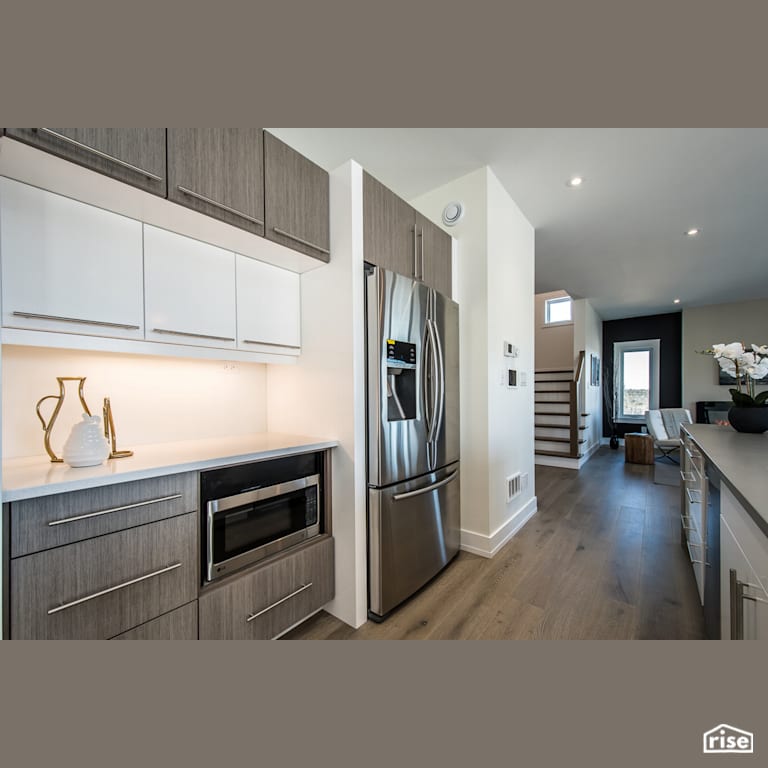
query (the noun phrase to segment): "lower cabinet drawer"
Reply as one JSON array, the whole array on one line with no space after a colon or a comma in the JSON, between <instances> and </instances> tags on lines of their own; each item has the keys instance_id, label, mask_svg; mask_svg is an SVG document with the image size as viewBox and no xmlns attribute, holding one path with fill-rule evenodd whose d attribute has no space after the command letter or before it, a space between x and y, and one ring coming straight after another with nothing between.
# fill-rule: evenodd
<instances>
[{"instance_id":1,"label":"lower cabinet drawer","mask_svg":"<svg viewBox=\"0 0 768 768\"><path fill-rule=\"evenodd\" d=\"M198 603L194 601L115 637L114 640L197 640L198 634Z\"/></svg>"},{"instance_id":2,"label":"lower cabinet drawer","mask_svg":"<svg viewBox=\"0 0 768 768\"><path fill-rule=\"evenodd\" d=\"M334 595L334 550L332 537L325 537L310 545L217 588L201 595L199 601L199 639L272 639L328 602Z\"/></svg>"},{"instance_id":3,"label":"lower cabinet drawer","mask_svg":"<svg viewBox=\"0 0 768 768\"><path fill-rule=\"evenodd\" d=\"M196 599L199 567L197 550L198 514L192 513L11 560L10 575L11 608L10 633L12 639L108 639Z\"/></svg>"}]
</instances>

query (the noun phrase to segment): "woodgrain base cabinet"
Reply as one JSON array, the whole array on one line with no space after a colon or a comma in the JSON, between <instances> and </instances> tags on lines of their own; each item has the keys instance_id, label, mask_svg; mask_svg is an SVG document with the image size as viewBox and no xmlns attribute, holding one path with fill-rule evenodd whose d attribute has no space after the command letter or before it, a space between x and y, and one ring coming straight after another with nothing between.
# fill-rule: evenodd
<instances>
[{"instance_id":1,"label":"woodgrain base cabinet","mask_svg":"<svg viewBox=\"0 0 768 768\"><path fill-rule=\"evenodd\" d=\"M194 601L113 638L115 640L198 640L198 602Z\"/></svg>"},{"instance_id":2,"label":"woodgrain base cabinet","mask_svg":"<svg viewBox=\"0 0 768 768\"><path fill-rule=\"evenodd\" d=\"M281 558L201 594L199 601L199 638L208 640L225 639L243 640L250 639L272 639L308 616L334 597L334 548L332 536L323 536L315 542Z\"/></svg>"},{"instance_id":3,"label":"woodgrain base cabinet","mask_svg":"<svg viewBox=\"0 0 768 768\"><path fill-rule=\"evenodd\" d=\"M108 639L159 616L196 598L199 573L197 538L200 517L196 512L13 559L10 566L11 635L12 639Z\"/></svg>"}]
</instances>

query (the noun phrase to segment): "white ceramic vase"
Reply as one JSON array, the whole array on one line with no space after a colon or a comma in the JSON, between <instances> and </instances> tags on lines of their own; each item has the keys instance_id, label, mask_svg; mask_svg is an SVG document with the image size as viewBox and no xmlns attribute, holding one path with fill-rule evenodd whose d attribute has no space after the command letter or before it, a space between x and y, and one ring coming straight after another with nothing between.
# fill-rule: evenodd
<instances>
[{"instance_id":1,"label":"white ceramic vase","mask_svg":"<svg viewBox=\"0 0 768 768\"><path fill-rule=\"evenodd\" d=\"M63 448L62 458L65 463L72 467L82 467L100 465L109 455L110 449L107 441L103 434L100 417L96 415L92 416L83 413L83 420L79 423L75 424Z\"/></svg>"}]
</instances>

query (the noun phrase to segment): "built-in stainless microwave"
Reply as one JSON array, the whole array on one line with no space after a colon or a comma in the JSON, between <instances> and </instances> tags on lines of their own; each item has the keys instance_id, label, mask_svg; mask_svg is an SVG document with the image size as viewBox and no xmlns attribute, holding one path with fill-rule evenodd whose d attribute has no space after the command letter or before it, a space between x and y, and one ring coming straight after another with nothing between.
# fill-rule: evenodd
<instances>
[{"instance_id":1,"label":"built-in stainless microwave","mask_svg":"<svg viewBox=\"0 0 768 768\"><path fill-rule=\"evenodd\" d=\"M295 545L321 533L322 454L309 454L232 467L201 473L201 503L203 514L203 580L209 582Z\"/></svg>"}]
</instances>

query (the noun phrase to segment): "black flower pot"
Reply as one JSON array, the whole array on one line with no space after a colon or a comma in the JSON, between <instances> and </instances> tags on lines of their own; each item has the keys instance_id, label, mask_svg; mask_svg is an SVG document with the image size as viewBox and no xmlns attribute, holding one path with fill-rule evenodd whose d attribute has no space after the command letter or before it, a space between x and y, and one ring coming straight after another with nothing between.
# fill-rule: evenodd
<instances>
[{"instance_id":1,"label":"black flower pot","mask_svg":"<svg viewBox=\"0 0 768 768\"><path fill-rule=\"evenodd\" d=\"M762 433L768 430L768 407L764 406L752 407L732 406L728 413L729 422L734 429L740 432L747 433Z\"/></svg>"},{"instance_id":2,"label":"black flower pot","mask_svg":"<svg viewBox=\"0 0 768 768\"><path fill-rule=\"evenodd\" d=\"M618 449L619 445L619 440L618 436L614 433L615 434L612 434L610 438L609 443L610 448L614 450Z\"/></svg>"}]
</instances>

